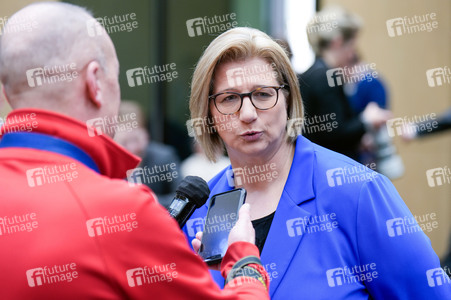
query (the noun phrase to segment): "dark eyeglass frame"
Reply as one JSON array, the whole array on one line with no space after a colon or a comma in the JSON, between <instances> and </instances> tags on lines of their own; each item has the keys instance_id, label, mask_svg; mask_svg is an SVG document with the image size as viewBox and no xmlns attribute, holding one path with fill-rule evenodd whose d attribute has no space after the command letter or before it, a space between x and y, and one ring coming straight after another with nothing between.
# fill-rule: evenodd
<instances>
[{"instance_id":1,"label":"dark eyeglass frame","mask_svg":"<svg viewBox=\"0 0 451 300\"><path fill-rule=\"evenodd\" d=\"M255 108L259 110L268 110L276 106L279 96L279 91L280 89L289 88L288 84L283 84L279 86L262 86L247 93L229 92L223 92L215 94L209 96L208 99L211 100L213 99L214 103L215 106L218 111L219 112L224 115L232 115L240 111L245 97L248 97ZM274 88L276 91L276 100L273 106L266 108L262 109L257 107L254 103L252 98L252 94L257 91L264 88ZM216 101L216 97L225 94L232 94L237 95L240 97L241 101L239 108L235 112L231 113L225 113L221 112L217 106Z\"/></svg>"}]
</instances>

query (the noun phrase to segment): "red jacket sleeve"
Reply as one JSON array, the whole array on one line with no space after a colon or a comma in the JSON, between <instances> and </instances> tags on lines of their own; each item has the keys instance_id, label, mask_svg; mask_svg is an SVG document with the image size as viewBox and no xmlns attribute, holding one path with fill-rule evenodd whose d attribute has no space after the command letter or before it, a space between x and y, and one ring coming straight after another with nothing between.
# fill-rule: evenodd
<instances>
[{"instance_id":1,"label":"red jacket sleeve","mask_svg":"<svg viewBox=\"0 0 451 300\"><path fill-rule=\"evenodd\" d=\"M115 282L119 290L128 297L134 299L247 299L270 299L267 289L269 285L268 277L263 267L259 270L262 274L266 282L266 287L258 280L248 277L244 280L234 279L223 291L218 287L212 278L205 263L189 248L186 238L176 223L162 206L157 203L146 188L140 187L139 196L134 199L124 200L127 204L125 210L136 213L137 228L132 231L113 235L96 237L104 255L104 260L111 275L111 280ZM237 260L249 255L259 256L257 248L252 243L238 242L231 245L223 261L222 266L223 275L228 273Z\"/></svg>"}]
</instances>

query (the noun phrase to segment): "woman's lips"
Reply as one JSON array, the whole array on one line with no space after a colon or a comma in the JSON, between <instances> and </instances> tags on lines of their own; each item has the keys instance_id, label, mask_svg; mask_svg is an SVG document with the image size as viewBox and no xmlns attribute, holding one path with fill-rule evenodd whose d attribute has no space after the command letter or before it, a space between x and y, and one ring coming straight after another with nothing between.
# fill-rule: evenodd
<instances>
[{"instance_id":1,"label":"woman's lips","mask_svg":"<svg viewBox=\"0 0 451 300\"><path fill-rule=\"evenodd\" d=\"M258 140L262 135L263 133L259 131L248 131L240 135L244 140L249 142L252 141Z\"/></svg>"}]
</instances>

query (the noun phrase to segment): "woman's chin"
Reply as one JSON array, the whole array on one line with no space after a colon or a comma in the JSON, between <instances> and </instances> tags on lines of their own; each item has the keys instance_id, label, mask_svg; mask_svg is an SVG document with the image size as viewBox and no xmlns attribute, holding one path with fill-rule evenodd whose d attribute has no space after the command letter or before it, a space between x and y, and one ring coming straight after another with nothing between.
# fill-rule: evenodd
<instances>
[{"instance_id":1,"label":"woman's chin","mask_svg":"<svg viewBox=\"0 0 451 300\"><path fill-rule=\"evenodd\" d=\"M241 144L239 148L237 148L235 152L239 155L243 155L257 157L264 153L268 146L267 143L263 143L262 142L258 143L248 143L245 145Z\"/></svg>"}]
</instances>

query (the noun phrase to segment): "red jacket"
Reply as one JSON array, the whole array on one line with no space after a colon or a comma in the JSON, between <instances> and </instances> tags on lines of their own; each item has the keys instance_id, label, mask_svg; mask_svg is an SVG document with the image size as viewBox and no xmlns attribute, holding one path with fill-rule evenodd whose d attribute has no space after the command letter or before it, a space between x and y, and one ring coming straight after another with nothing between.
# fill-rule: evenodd
<instances>
[{"instance_id":1,"label":"red jacket","mask_svg":"<svg viewBox=\"0 0 451 300\"><path fill-rule=\"evenodd\" d=\"M45 150L18 147L0 148L0 299L228 299L269 299L266 289L261 283L254 279L243 281L237 279L221 291L212 279L207 267L189 247L177 224L155 200L155 196L147 187L140 185L131 187L124 179L127 170L137 166L139 159L126 151L105 135L90 136L84 123L63 115L48 111L35 109L22 109L11 112L2 128L2 135L19 130L50 135L71 143L89 155L98 167L100 174L72 157ZM222 265L222 273L226 274L237 260L246 255L258 255L258 249L249 243L239 242L231 245Z\"/></svg>"}]
</instances>

